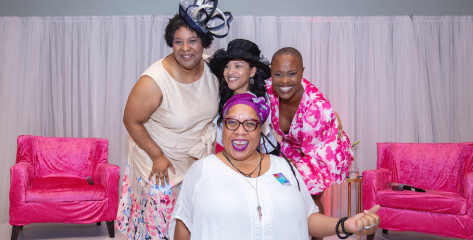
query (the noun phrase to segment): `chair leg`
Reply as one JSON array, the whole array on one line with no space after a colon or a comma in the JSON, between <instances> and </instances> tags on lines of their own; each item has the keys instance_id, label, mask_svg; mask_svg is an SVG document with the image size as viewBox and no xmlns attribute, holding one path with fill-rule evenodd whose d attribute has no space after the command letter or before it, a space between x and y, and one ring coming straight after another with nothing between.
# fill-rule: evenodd
<instances>
[{"instance_id":1,"label":"chair leg","mask_svg":"<svg viewBox=\"0 0 473 240\"><path fill-rule=\"evenodd\" d=\"M24 226L12 226L12 229L11 240L18 240L20 233L23 227Z\"/></svg>"},{"instance_id":2,"label":"chair leg","mask_svg":"<svg viewBox=\"0 0 473 240\"><path fill-rule=\"evenodd\" d=\"M114 224L114 220L110 221L106 221L107 228L109 235L110 238L114 238L115 237Z\"/></svg>"},{"instance_id":3,"label":"chair leg","mask_svg":"<svg viewBox=\"0 0 473 240\"><path fill-rule=\"evenodd\" d=\"M388 230L386 229L382 229L382 233L384 234L388 234Z\"/></svg>"},{"instance_id":4,"label":"chair leg","mask_svg":"<svg viewBox=\"0 0 473 240\"><path fill-rule=\"evenodd\" d=\"M367 240L374 240L375 233L372 234L368 235L367 236Z\"/></svg>"},{"instance_id":5,"label":"chair leg","mask_svg":"<svg viewBox=\"0 0 473 240\"><path fill-rule=\"evenodd\" d=\"M97 225L101 225L101 222L97 222Z\"/></svg>"}]
</instances>

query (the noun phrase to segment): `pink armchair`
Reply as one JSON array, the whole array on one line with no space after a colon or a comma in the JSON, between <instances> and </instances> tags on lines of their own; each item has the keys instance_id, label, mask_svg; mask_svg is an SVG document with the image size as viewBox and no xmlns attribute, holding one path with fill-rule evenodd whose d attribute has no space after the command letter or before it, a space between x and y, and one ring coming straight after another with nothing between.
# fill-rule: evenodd
<instances>
[{"instance_id":1,"label":"pink armchair","mask_svg":"<svg viewBox=\"0 0 473 240\"><path fill-rule=\"evenodd\" d=\"M413 231L450 237L473 239L473 142L461 143L377 143L377 169L363 172L363 209L368 209L377 204L382 205L378 214L381 218L380 228L383 228L383 233L387 233L387 230L402 231ZM401 183L424 189L427 192L395 191L387 187L389 182Z\"/></svg>"},{"instance_id":2,"label":"pink armchair","mask_svg":"<svg viewBox=\"0 0 473 240\"><path fill-rule=\"evenodd\" d=\"M9 223L13 226L11 240L17 240L23 226L32 223L54 222L59 223L99 223L106 220L110 237L114 238L114 222L117 213L118 203L119 167L108 163L108 140L96 138L61 138L30 136L19 136L16 163L10 170L11 175ZM90 176L95 184L91 185L85 179Z\"/></svg>"}]
</instances>

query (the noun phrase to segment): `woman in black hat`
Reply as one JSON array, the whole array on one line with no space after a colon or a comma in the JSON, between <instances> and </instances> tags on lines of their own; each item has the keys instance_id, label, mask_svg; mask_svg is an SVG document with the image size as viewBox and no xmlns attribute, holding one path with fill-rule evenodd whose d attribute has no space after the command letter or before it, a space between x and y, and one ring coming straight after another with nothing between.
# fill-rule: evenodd
<instances>
[{"instance_id":1,"label":"woman in black hat","mask_svg":"<svg viewBox=\"0 0 473 240\"><path fill-rule=\"evenodd\" d=\"M168 223L183 179L191 165L197 160L212 153L215 131L212 122L218 112L218 85L217 80L202 59L203 50L211 45L214 37L225 37L220 31L227 31L232 16L228 13L223 13L216 8L217 1L201 1L185 0L179 4L179 13L172 18L165 29L164 37L168 46L174 50L171 54L151 65L142 75L130 93L125 109L123 121L130 135L128 160L117 217L117 228L129 239L168 239ZM221 25L209 27L209 21L215 18L223 22Z\"/></svg>"},{"instance_id":2,"label":"woman in black hat","mask_svg":"<svg viewBox=\"0 0 473 240\"><path fill-rule=\"evenodd\" d=\"M270 66L270 62L262 56L259 47L254 43L248 40L242 39L236 39L229 42L227 49L218 49L209 60L209 67L219 80L219 114L214 122L217 126L217 143L222 145L221 137L223 116L220 114L226 102L234 95L248 92L253 94L257 97L264 97L268 100L266 92L264 80L268 79L271 75ZM259 150L263 153L267 153L276 155L280 154L276 148L278 143L271 131L271 122L267 121L262 127L262 132L264 136L261 140Z\"/></svg>"}]
</instances>

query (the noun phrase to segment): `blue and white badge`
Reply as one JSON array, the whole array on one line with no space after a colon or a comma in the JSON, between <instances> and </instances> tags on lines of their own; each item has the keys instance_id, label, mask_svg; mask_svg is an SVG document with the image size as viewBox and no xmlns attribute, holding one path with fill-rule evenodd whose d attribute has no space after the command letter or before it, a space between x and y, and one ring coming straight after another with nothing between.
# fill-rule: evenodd
<instances>
[{"instance_id":1,"label":"blue and white badge","mask_svg":"<svg viewBox=\"0 0 473 240\"><path fill-rule=\"evenodd\" d=\"M285 186L290 186L292 185L289 181L283 174L284 173L277 173L272 175L274 175L274 176L278 181L280 183Z\"/></svg>"}]
</instances>

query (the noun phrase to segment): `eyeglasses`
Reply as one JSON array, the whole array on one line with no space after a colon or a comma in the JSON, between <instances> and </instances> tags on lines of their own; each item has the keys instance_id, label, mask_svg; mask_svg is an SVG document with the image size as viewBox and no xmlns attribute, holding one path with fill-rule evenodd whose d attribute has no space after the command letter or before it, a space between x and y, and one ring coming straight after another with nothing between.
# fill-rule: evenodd
<instances>
[{"instance_id":1,"label":"eyeglasses","mask_svg":"<svg viewBox=\"0 0 473 240\"><path fill-rule=\"evenodd\" d=\"M238 129L240 125L243 125L243 128L248 132L254 131L258 126L260 122L259 120L253 119L249 119L242 122L239 121L239 120L232 118L224 118L224 123L227 129L231 131L234 131Z\"/></svg>"}]
</instances>

